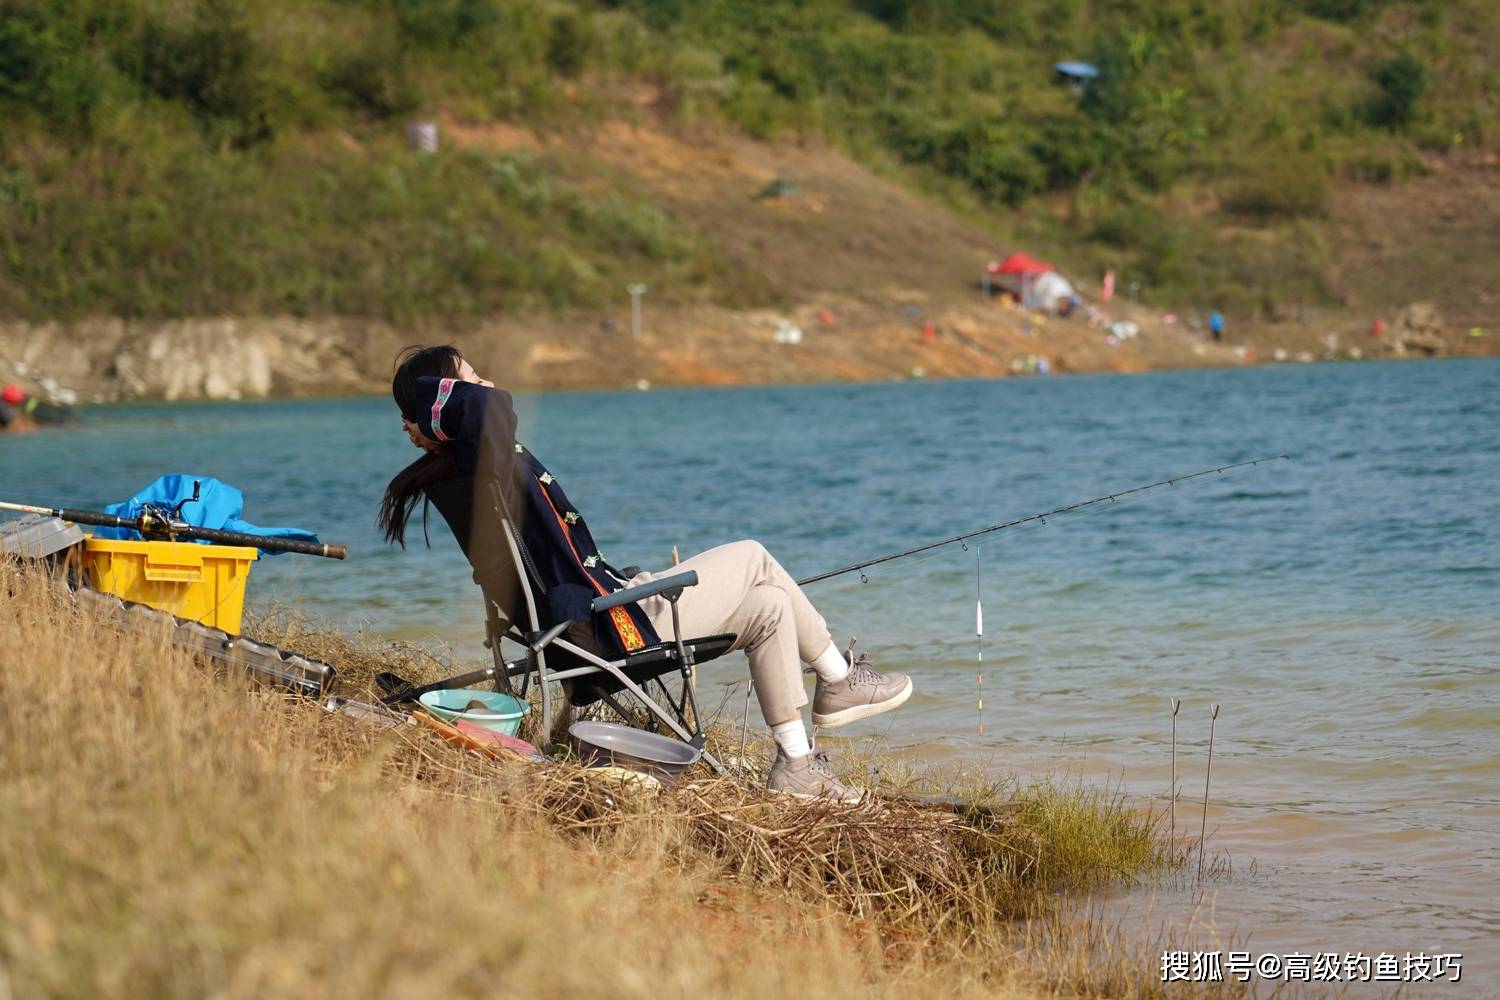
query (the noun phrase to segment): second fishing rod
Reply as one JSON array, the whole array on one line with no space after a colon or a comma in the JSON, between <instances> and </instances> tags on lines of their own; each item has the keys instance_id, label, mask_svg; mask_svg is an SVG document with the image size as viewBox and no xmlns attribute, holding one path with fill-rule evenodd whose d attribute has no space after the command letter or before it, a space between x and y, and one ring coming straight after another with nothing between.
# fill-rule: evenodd
<instances>
[{"instance_id":1,"label":"second fishing rod","mask_svg":"<svg viewBox=\"0 0 1500 1000\"><path fill-rule=\"evenodd\" d=\"M1173 477L1057 507L1050 510L1021 517L872 558L797 580L798 586L804 586L953 544L1032 522L1045 523L1047 518L1060 516L1161 488L1169 487L1195 479L1290 459L1289 455L1278 455L1224 465Z\"/></svg>"}]
</instances>

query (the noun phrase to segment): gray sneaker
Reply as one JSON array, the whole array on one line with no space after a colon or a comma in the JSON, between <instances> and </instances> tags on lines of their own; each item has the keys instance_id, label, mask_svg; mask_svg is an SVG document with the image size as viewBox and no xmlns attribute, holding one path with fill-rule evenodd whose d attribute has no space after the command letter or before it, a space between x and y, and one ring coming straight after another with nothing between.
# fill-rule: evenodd
<instances>
[{"instance_id":1,"label":"gray sneaker","mask_svg":"<svg viewBox=\"0 0 1500 1000\"><path fill-rule=\"evenodd\" d=\"M865 654L852 655L852 650L844 654L851 664L848 674L839 682L827 683L820 678L816 684L812 720L816 726L832 729L897 708L909 698L913 690L913 684L909 676L896 672L882 674L869 668Z\"/></svg>"},{"instance_id":2,"label":"gray sneaker","mask_svg":"<svg viewBox=\"0 0 1500 1000\"><path fill-rule=\"evenodd\" d=\"M845 803L858 803L863 797L862 790L844 785L831 775L819 755L811 754L794 759L785 757L778 748L770 770L767 788L774 792L805 798L822 798Z\"/></svg>"}]
</instances>

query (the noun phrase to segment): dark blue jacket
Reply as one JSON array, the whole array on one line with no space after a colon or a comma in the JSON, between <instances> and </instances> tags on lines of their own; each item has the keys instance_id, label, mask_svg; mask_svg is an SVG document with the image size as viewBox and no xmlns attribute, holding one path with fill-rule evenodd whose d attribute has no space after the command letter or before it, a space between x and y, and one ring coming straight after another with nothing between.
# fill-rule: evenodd
<instances>
[{"instance_id":1,"label":"dark blue jacket","mask_svg":"<svg viewBox=\"0 0 1500 1000\"><path fill-rule=\"evenodd\" d=\"M510 393L450 379L419 378L420 430L434 440L446 443L457 463L458 476L426 488L426 494L452 528L475 571L476 580L511 620L524 630L529 620L516 581L517 570L499 527L501 515L508 509L530 566L533 592L543 628L569 620L592 621L597 651L613 657L660 641L645 613L634 603L595 616L589 609L593 598L623 588L626 579L599 552L585 521L544 465L515 439L516 419Z\"/></svg>"}]
</instances>

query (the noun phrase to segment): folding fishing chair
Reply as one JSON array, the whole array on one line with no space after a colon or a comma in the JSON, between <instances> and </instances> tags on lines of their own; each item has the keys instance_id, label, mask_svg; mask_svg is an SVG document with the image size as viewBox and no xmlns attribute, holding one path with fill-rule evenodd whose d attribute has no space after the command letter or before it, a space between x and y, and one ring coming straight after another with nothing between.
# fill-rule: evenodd
<instances>
[{"instance_id":1,"label":"folding fishing chair","mask_svg":"<svg viewBox=\"0 0 1500 1000\"><path fill-rule=\"evenodd\" d=\"M578 709L602 702L628 724L638 719L619 698L629 695L648 715L648 728L655 730L663 726L685 742L702 751L706 740L694 687L695 666L728 653L737 638L733 633L683 638L677 603L685 589L699 584L694 570L673 574L594 598L590 609L593 615L658 595L670 603L675 638L638 649L614 659L605 658L593 646L590 620L560 622L544 630L541 625L529 561L509 518L503 518L502 528L519 580L529 626L525 631L505 618L502 607L484 587L488 641L496 662L490 671L498 689L525 699L533 682L539 687L544 732L550 732L553 721L551 684L561 684L567 702ZM527 650L523 659L506 662L499 651L501 638L509 638ZM724 767L706 751L703 758L717 771ZM669 689L666 678L675 675L680 687L675 694Z\"/></svg>"},{"instance_id":2,"label":"folding fishing chair","mask_svg":"<svg viewBox=\"0 0 1500 1000\"><path fill-rule=\"evenodd\" d=\"M659 595L671 605L674 638L613 658L601 654L593 640L591 617L543 627L536 594L546 592L517 533L503 497L494 489L492 515L498 520L508 559L466 547L484 598L487 642L492 654L493 666L419 688L402 684L387 692L387 701L409 701L428 690L463 687L490 681L502 692L526 699L534 682L539 687L543 732L550 735L554 725L552 685L560 685L567 704L581 709L601 702L630 725L640 720L621 699L632 699L646 714L648 729L665 729L701 751L706 741L692 680L697 665L728 653L737 638L734 634L682 638L677 602L685 589L698 584L697 573L688 570L594 598L590 615ZM526 650L522 658L506 660L501 640L508 638ZM506 602L496 593L496 588L514 582L520 599ZM471 494L472 480L452 483L456 495ZM720 772L724 767L709 753L702 758ZM666 680L674 675L681 686L674 695ZM512 621L512 614L524 615L525 621ZM438 509L449 518L441 502Z\"/></svg>"}]
</instances>

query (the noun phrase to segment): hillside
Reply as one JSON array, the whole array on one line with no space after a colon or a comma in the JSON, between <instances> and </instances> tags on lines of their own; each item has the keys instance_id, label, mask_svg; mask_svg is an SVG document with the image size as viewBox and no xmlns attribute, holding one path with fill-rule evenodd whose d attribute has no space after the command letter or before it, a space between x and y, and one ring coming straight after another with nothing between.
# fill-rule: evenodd
<instances>
[{"instance_id":1,"label":"hillside","mask_svg":"<svg viewBox=\"0 0 1500 1000\"><path fill-rule=\"evenodd\" d=\"M1187 328L1215 307L1229 316L1231 340L1255 352L1383 354L1391 347L1367 332L1414 301L1434 301L1447 324L1443 350L1494 350L1497 289L1486 264L1500 229L1500 76L1486 56L1500 40L1500 11L1482 0L1234 0L1225 4L857 1L560 3L441 0L132 2L11 0L0 28L0 249L0 352L104 394L175 394L159 374L120 380L168 353L202 368L265 369L234 391L307 391L299 370L336 370L332 388L368 387L382 376L390 346L422 335L480 340L537 384L725 381L1004 372L1044 356L1072 370L1241 361L1243 353L1205 345ZM1053 259L1090 295L1108 268L1137 300L1111 306L1147 333L1117 348L1078 320L1047 327L979 300L978 268L1015 248ZM1092 58L1103 75L1080 92L1053 81L1053 61ZM647 283L648 337L630 343L624 284ZM783 318L807 330L806 351L766 351ZM404 131L415 120L437 124L438 152L414 152ZM246 357L215 358L229 321Z\"/></svg>"}]
</instances>

